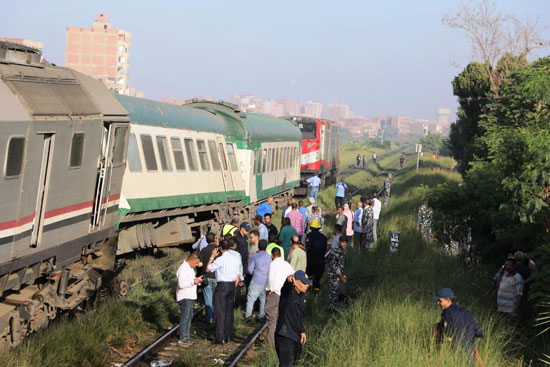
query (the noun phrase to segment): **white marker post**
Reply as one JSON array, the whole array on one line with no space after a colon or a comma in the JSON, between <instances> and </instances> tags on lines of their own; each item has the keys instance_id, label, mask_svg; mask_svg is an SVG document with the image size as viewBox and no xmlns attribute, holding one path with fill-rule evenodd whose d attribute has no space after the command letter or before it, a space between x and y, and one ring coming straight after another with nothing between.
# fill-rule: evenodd
<instances>
[{"instance_id":1,"label":"white marker post","mask_svg":"<svg viewBox=\"0 0 550 367\"><path fill-rule=\"evenodd\" d=\"M416 168L416 173L418 173L419 165L419 160L420 154L422 151L422 144L416 144L417 161Z\"/></svg>"}]
</instances>

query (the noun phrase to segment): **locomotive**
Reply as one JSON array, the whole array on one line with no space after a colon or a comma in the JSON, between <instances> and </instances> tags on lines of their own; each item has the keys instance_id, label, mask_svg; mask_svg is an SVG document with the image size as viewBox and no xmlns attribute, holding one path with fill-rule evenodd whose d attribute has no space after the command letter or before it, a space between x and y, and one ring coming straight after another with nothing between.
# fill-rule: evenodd
<instances>
[{"instance_id":1,"label":"locomotive","mask_svg":"<svg viewBox=\"0 0 550 367\"><path fill-rule=\"evenodd\" d=\"M306 117L293 116L283 117L293 122L300 128L302 135L301 168L301 186L295 190L295 194L300 195L307 195L307 186L306 179L317 174L321 180L321 189L336 182L336 178L338 170L340 143L340 129L337 123L333 121Z\"/></svg>"},{"instance_id":2,"label":"locomotive","mask_svg":"<svg viewBox=\"0 0 550 367\"><path fill-rule=\"evenodd\" d=\"M45 326L61 312L73 309L93 296L112 277L116 256L144 249L190 243L209 230L215 231L236 212L249 219L260 202L270 196L274 197L276 207L286 202L300 184L302 151L302 132L292 121L240 111L237 106L223 102L194 101L188 105L180 106L114 94L99 81L72 70L42 62L40 50L0 41L0 161L3 169L0 188L0 346L16 346L27 335Z\"/></svg>"}]
</instances>

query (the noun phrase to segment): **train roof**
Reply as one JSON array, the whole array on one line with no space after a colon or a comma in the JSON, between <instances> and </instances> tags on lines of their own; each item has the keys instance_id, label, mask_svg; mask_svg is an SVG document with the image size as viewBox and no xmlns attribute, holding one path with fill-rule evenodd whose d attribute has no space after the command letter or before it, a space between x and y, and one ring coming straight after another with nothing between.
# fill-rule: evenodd
<instances>
[{"instance_id":1,"label":"train roof","mask_svg":"<svg viewBox=\"0 0 550 367\"><path fill-rule=\"evenodd\" d=\"M208 132L217 133L230 136L237 138L243 138L245 134L244 130L240 125L231 123L217 114L189 107L160 102L142 98L131 97L125 95L115 94L116 98L129 112L132 123L143 125L147 125Z\"/></svg>"},{"instance_id":2,"label":"train roof","mask_svg":"<svg viewBox=\"0 0 550 367\"><path fill-rule=\"evenodd\" d=\"M195 108L208 111L222 117L227 120L244 127L246 133L245 140L249 142L267 142L290 141L301 141L302 137L299 129L295 124L290 121L270 116L240 111L236 105L223 102L199 101L194 101L185 105Z\"/></svg>"}]
</instances>

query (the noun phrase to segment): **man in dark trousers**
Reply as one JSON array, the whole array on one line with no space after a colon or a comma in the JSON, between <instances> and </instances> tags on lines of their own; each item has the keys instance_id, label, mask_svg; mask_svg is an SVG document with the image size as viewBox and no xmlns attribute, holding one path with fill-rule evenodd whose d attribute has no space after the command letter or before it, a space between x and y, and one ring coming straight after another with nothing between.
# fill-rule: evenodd
<instances>
[{"instance_id":1,"label":"man in dark trousers","mask_svg":"<svg viewBox=\"0 0 550 367\"><path fill-rule=\"evenodd\" d=\"M235 291L236 287L240 280L240 273L242 266L240 259L229 252L230 247L227 242L223 241L220 243L222 256L218 257L218 249L214 248L207 264L207 272L215 272L217 284L214 296L214 307L216 326L216 343L223 344L229 341L233 333L234 311Z\"/></svg>"},{"instance_id":2,"label":"man in dark trousers","mask_svg":"<svg viewBox=\"0 0 550 367\"><path fill-rule=\"evenodd\" d=\"M303 323L306 306L306 294L308 286L311 282L303 271L298 271L288 277L286 282L281 291L279 307L279 314L275 336L275 345L280 367L290 367L295 365L300 355L302 349L302 345L306 343L306 335Z\"/></svg>"},{"instance_id":3,"label":"man in dark trousers","mask_svg":"<svg viewBox=\"0 0 550 367\"><path fill-rule=\"evenodd\" d=\"M313 279L313 290L317 293L320 289L320 281L324 273L325 261L325 254L327 250L327 238L324 234L320 232L321 224L320 219L314 219L311 223L311 232L306 237L307 267L306 271L308 276Z\"/></svg>"},{"instance_id":4,"label":"man in dark trousers","mask_svg":"<svg viewBox=\"0 0 550 367\"><path fill-rule=\"evenodd\" d=\"M438 342L440 342L446 339L451 341L454 346L459 346L469 355L476 358L479 365L483 365L481 358L475 344L475 339L484 337L480 327L468 310L463 307L456 305L456 299L453 291L449 288L442 288L432 299L438 303L442 310L440 322L434 325L434 333Z\"/></svg>"}]
</instances>

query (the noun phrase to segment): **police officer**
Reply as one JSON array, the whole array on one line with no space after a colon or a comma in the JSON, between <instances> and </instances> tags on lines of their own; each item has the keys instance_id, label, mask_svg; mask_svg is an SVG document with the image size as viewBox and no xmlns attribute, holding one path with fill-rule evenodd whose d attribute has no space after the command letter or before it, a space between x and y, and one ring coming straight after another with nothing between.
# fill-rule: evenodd
<instances>
[{"instance_id":1,"label":"police officer","mask_svg":"<svg viewBox=\"0 0 550 367\"><path fill-rule=\"evenodd\" d=\"M329 256L329 265L328 269L329 281L329 293L328 308L331 313L336 312L336 303L341 292L342 284L347 282L347 278L344 274L345 260L345 253L347 245L347 236L340 236L338 247L331 249Z\"/></svg>"},{"instance_id":2,"label":"police officer","mask_svg":"<svg viewBox=\"0 0 550 367\"><path fill-rule=\"evenodd\" d=\"M428 201L424 201L424 203L419 207L417 217L417 225L416 229L420 232L421 236L430 244L432 243L432 229L433 215L433 211L428 205Z\"/></svg>"},{"instance_id":3,"label":"police officer","mask_svg":"<svg viewBox=\"0 0 550 367\"><path fill-rule=\"evenodd\" d=\"M442 288L432 299L440 306L442 311L440 321L434 327L434 333L438 342L448 340L452 342L453 346L460 346L469 356L475 357L479 365L483 365L481 358L475 344L475 339L484 337L480 327L468 310L463 307L456 305L456 298L453 292L450 288Z\"/></svg>"},{"instance_id":4,"label":"police officer","mask_svg":"<svg viewBox=\"0 0 550 367\"><path fill-rule=\"evenodd\" d=\"M387 206L389 203L390 193L391 189L391 185L392 175L390 174L389 173L387 177L384 181L384 187L385 195L384 202L384 206Z\"/></svg>"}]
</instances>

